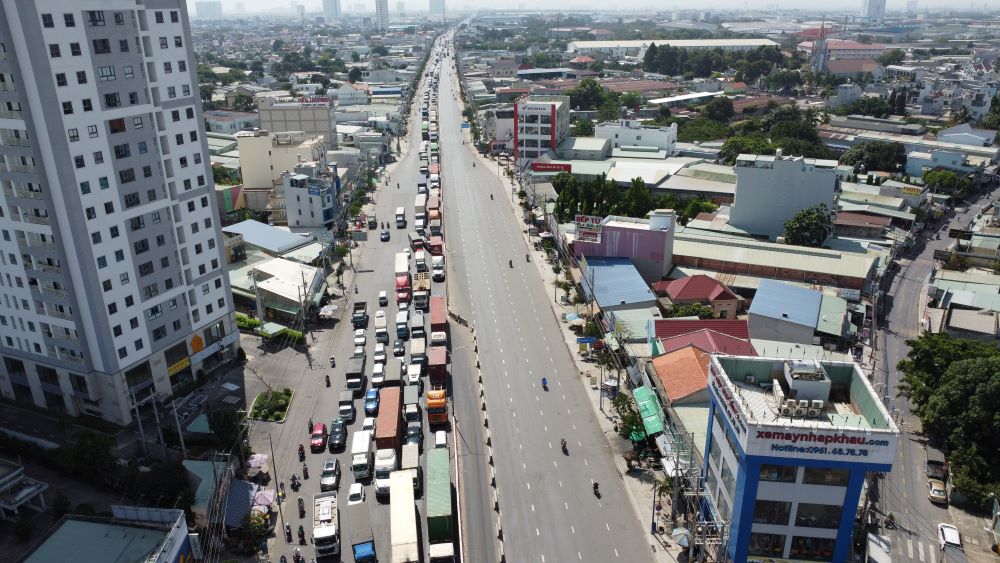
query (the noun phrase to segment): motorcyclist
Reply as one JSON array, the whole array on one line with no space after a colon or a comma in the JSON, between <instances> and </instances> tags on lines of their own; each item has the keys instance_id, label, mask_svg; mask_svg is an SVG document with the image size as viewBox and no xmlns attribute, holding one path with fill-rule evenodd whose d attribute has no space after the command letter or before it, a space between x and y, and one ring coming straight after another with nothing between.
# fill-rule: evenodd
<instances>
[{"instance_id":1,"label":"motorcyclist","mask_svg":"<svg viewBox=\"0 0 1000 563\"><path fill-rule=\"evenodd\" d=\"M599 486L598 482L595 481L593 484L593 491L596 495L599 491Z\"/></svg>"},{"instance_id":2,"label":"motorcyclist","mask_svg":"<svg viewBox=\"0 0 1000 563\"><path fill-rule=\"evenodd\" d=\"M563 451L566 451L567 449L567 442L565 438L562 438L561 441L561 447Z\"/></svg>"},{"instance_id":3,"label":"motorcyclist","mask_svg":"<svg viewBox=\"0 0 1000 563\"><path fill-rule=\"evenodd\" d=\"M513 266L512 265L512 259L509 260L509 265L512 269Z\"/></svg>"},{"instance_id":4,"label":"motorcyclist","mask_svg":"<svg viewBox=\"0 0 1000 563\"><path fill-rule=\"evenodd\" d=\"M548 384L547 378L543 377L541 380L541 381L543 388L547 388Z\"/></svg>"},{"instance_id":5,"label":"motorcyclist","mask_svg":"<svg viewBox=\"0 0 1000 563\"><path fill-rule=\"evenodd\" d=\"M494 195L492 194L490 194L490 199L493 200L494 200Z\"/></svg>"}]
</instances>

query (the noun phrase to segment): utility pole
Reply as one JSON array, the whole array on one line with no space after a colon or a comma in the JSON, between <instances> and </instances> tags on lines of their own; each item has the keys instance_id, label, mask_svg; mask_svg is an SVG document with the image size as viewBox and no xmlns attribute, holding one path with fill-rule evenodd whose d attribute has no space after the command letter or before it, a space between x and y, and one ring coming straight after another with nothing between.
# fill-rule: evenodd
<instances>
[{"instance_id":1,"label":"utility pole","mask_svg":"<svg viewBox=\"0 0 1000 563\"><path fill-rule=\"evenodd\" d=\"M278 506L279 518L281 523L280 528L284 528L283 505L283 501L285 497L283 482L279 487L279 499ZM274 453L272 437L269 432L268 437L269 445L271 453L272 467L274 471L276 480L280 474L277 467L277 459Z\"/></svg>"},{"instance_id":2,"label":"utility pole","mask_svg":"<svg viewBox=\"0 0 1000 563\"><path fill-rule=\"evenodd\" d=\"M187 453L186 446L184 441L183 434L179 421L177 414L176 405L176 401L172 401L171 404L174 419L180 443L180 445L183 455L184 459L187 459Z\"/></svg>"}]
</instances>

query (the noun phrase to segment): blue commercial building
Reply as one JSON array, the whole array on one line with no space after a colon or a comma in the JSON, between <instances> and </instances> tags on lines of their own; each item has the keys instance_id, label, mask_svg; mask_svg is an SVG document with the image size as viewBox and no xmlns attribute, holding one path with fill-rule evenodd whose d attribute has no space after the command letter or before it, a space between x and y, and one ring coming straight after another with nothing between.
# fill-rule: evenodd
<instances>
[{"instance_id":1,"label":"blue commercial building","mask_svg":"<svg viewBox=\"0 0 1000 563\"><path fill-rule=\"evenodd\" d=\"M710 414L704 466L704 486L709 495L708 509L716 515L710 519L731 521L727 551L732 561L845 561L850 558L855 520L866 473L891 471L900 432L864 374L854 363L729 356L712 356L709 367Z\"/></svg>"},{"instance_id":2,"label":"blue commercial building","mask_svg":"<svg viewBox=\"0 0 1000 563\"><path fill-rule=\"evenodd\" d=\"M657 298L629 258L625 257L611 257L585 256L580 258L581 285L587 298L595 300L602 311L608 312L616 310L648 308L657 306Z\"/></svg>"}]
</instances>

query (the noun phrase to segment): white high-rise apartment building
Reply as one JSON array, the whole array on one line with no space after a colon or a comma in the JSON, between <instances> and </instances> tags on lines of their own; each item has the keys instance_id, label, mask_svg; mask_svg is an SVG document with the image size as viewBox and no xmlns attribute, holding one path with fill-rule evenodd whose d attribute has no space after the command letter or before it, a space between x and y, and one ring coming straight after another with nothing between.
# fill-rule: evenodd
<instances>
[{"instance_id":1,"label":"white high-rise apartment building","mask_svg":"<svg viewBox=\"0 0 1000 563\"><path fill-rule=\"evenodd\" d=\"M181 0L0 0L0 392L7 398L74 415L88 413L123 425L132 419L132 405L153 395L165 396L234 351L238 339L200 104L186 3Z\"/></svg>"},{"instance_id":2,"label":"white high-rise apartment building","mask_svg":"<svg viewBox=\"0 0 1000 563\"><path fill-rule=\"evenodd\" d=\"M341 17L341 7L340 0L323 0L323 12L325 17L334 20L339 20Z\"/></svg>"},{"instance_id":3,"label":"white high-rise apartment building","mask_svg":"<svg viewBox=\"0 0 1000 563\"><path fill-rule=\"evenodd\" d=\"M873 23L882 24L884 20L886 0L862 0L861 11L861 17Z\"/></svg>"},{"instance_id":4,"label":"white high-rise apartment building","mask_svg":"<svg viewBox=\"0 0 1000 563\"><path fill-rule=\"evenodd\" d=\"M386 31L389 27L389 7L388 0L375 0L376 12L376 24L379 30Z\"/></svg>"}]
</instances>

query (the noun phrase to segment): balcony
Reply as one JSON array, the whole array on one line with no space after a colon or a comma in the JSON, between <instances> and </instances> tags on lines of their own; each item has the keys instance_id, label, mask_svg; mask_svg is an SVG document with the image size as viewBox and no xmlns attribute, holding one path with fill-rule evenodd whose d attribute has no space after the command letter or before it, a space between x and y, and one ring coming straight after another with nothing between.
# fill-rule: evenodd
<instances>
[{"instance_id":1,"label":"balcony","mask_svg":"<svg viewBox=\"0 0 1000 563\"><path fill-rule=\"evenodd\" d=\"M74 320L71 314L65 312L61 312L57 310L45 311L45 314L48 316L65 320Z\"/></svg>"},{"instance_id":2,"label":"balcony","mask_svg":"<svg viewBox=\"0 0 1000 563\"><path fill-rule=\"evenodd\" d=\"M3 81L1 82L0 83L0 91L16 91L16 87L15 86L12 82Z\"/></svg>"},{"instance_id":3,"label":"balcony","mask_svg":"<svg viewBox=\"0 0 1000 563\"><path fill-rule=\"evenodd\" d=\"M21 110L9 110L5 108L0 108L0 118L7 119L23 119L23 115Z\"/></svg>"},{"instance_id":4,"label":"balcony","mask_svg":"<svg viewBox=\"0 0 1000 563\"><path fill-rule=\"evenodd\" d=\"M21 215L20 218L21 221L34 224L45 225L50 225L50 221L48 217L44 217L29 215Z\"/></svg>"},{"instance_id":5,"label":"balcony","mask_svg":"<svg viewBox=\"0 0 1000 563\"><path fill-rule=\"evenodd\" d=\"M77 335L69 334L65 332L61 331L57 332L42 330L42 336L50 339L67 341L71 342L75 342L79 341L79 337Z\"/></svg>"},{"instance_id":6,"label":"balcony","mask_svg":"<svg viewBox=\"0 0 1000 563\"><path fill-rule=\"evenodd\" d=\"M62 271L60 266L45 264L34 264L33 267L34 270L39 271L51 273L58 274Z\"/></svg>"},{"instance_id":7,"label":"balcony","mask_svg":"<svg viewBox=\"0 0 1000 563\"><path fill-rule=\"evenodd\" d=\"M34 248L41 248L51 250L55 250L55 244L51 242L43 241L38 239L26 238L18 238L18 244Z\"/></svg>"},{"instance_id":8,"label":"balcony","mask_svg":"<svg viewBox=\"0 0 1000 563\"><path fill-rule=\"evenodd\" d=\"M11 172L28 173L33 173L37 171L36 165L30 164L32 165L27 165L15 163L10 163L0 162L0 172L4 172L7 171Z\"/></svg>"},{"instance_id":9,"label":"balcony","mask_svg":"<svg viewBox=\"0 0 1000 563\"><path fill-rule=\"evenodd\" d=\"M58 354L57 357L61 360L73 363L80 365L84 365L84 360L82 357L66 354Z\"/></svg>"},{"instance_id":10,"label":"balcony","mask_svg":"<svg viewBox=\"0 0 1000 563\"><path fill-rule=\"evenodd\" d=\"M39 292L43 294L58 297L64 297L67 295L65 290L47 286L41 285L35 286Z\"/></svg>"},{"instance_id":11,"label":"balcony","mask_svg":"<svg viewBox=\"0 0 1000 563\"><path fill-rule=\"evenodd\" d=\"M18 189L16 188L5 187L2 192L9 198L19 198L40 200L44 199L40 191Z\"/></svg>"}]
</instances>

